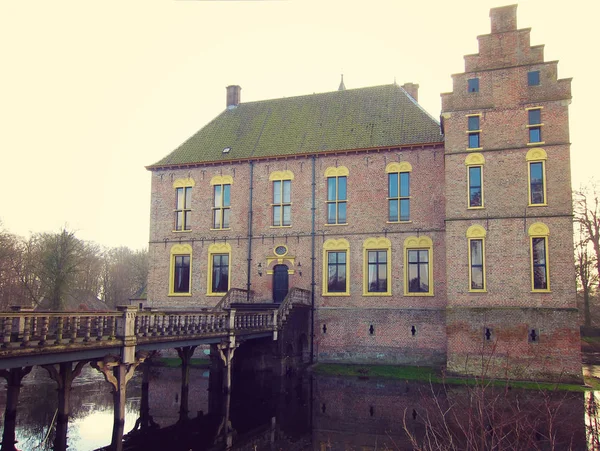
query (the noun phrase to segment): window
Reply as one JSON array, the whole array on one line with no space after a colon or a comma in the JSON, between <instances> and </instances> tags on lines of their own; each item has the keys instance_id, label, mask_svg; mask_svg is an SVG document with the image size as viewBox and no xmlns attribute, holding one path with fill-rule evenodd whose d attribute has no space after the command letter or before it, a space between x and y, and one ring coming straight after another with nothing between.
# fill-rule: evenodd
<instances>
[{"instance_id":1,"label":"window","mask_svg":"<svg viewBox=\"0 0 600 451\"><path fill-rule=\"evenodd\" d=\"M214 243L209 246L208 251L207 291L207 295L212 296L221 296L228 292L230 285L230 270L231 246L227 243Z\"/></svg>"},{"instance_id":2,"label":"window","mask_svg":"<svg viewBox=\"0 0 600 451\"><path fill-rule=\"evenodd\" d=\"M273 183L272 223L272 227L284 227L291 226L291 182L294 177L293 172L285 170L287 171L276 171L270 174L270 179Z\"/></svg>"},{"instance_id":3,"label":"window","mask_svg":"<svg viewBox=\"0 0 600 451\"><path fill-rule=\"evenodd\" d=\"M480 143L480 131L481 133L480 124L480 115L467 115L468 121L468 149L476 149L481 148Z\"/></svg>"},{"instance_id":4,"label":"window","mask_svg":"<svg viewBox=\"0 0 600 451\"><path fill-rule=\"evenodd\" d=\"M347 278L347 274L349 266L349 242L344 239L327 239L323 246L323 296L348 296L350 293L349 286L349 282Z\"/></svg>"},{"instance_id":5,"label":"window","mask_svg":"<svg viewBox=\"0 0 600 451\"><path fill-rule=\"evenodd\" d=\"M484 204L483 189L483 165L486 161L481 153L468 154L464 164L467 166L467 196L468 202L467 204L468 208L483 208Z\"/></svg>"},{"instance_id":6,"label":"window","mask_svg":"<svg viewBox=\"0 0 600 451\"><path fill-rule=\"evenodd\" d=\"M468 92L472 93L475 92L479 92L479 78L470 78L472 79L468 79Z\"/></svg>"},{"instance_id":7,"label":"window","mask_svg":"<svg viewBox=\"0 0 600 451\"><path fill-rule=\"evenodd\" d=\"M413 167L407 162L395 163L389 163L386 167L386 171L388 175L388 222L405 222L410 220L410 173Z\"/></svg>"},{"instance_id":8,"label":"window","mask_svg":"<svg viewBox=\"0 0 600 451\"><path fill-rule=\"evenodd\" d=\"M531 262L531 277L532 291L550 292L548 253L548 243L549 229L544 223L534 223L529 227Z\"/></svg>"},{"instance_id":9,"label":"window","mask_svg":"<svg viewBox=\"0 0 600 451\"><path fill-rule=\"evenodd\" d=\"M191 295L191 273L192 247L186 244L182 245L179 244L172 246L170 253L170 271L169 294L171 296Z\"/></svg>"},{"instance_id":10,"label":"window","mask_svg":"<svg viewBox=\"0 0 600 451\"><path fill-rule=\"evenodd\" d=\"M527 127L529 131L529 143L542 143L541 131L543 124L541 120L541 108L533 108L528 110L528 123Z\"/></svg>"},{"instance_id":11,"label":"window","mask_svg":"<svg viewBox=\"0 0 600 451\"><path fill-rule=\"evenodd\" d=\"M381 237L379 238L370 238L364 241L363 246L364 257L363 268L363 295L368 296L391 296L391 240Z\"/></svg>"},{"instance_id":12,"label":"window","mask_svg":"<svg viewBox=\"0 0 600 451\"><path fill-rule=\"evenodd\" d=\"M540 72L539 70L537 71L529 71L528 74L528 86L536 86L540 85Z\"/></svg>"},{"instance_id":13,"label":"window","mask_svg":"<svg viewBox=\"0 0 600 451\"><path fill-rule=\"evenodd\" d=\"M346 167L341 166L339 167L330 167L325 172L327 187L327 224L347 224L347 177L349 173Z\"/></svg>"},{"instance_id":14,"label":"window","mask_svg":"<svg viewBox=\"0 0 600 451\"><path fill-rule=\"evenodd\" d=\"M410 296L433 296L432 253L432 241L428 236L415 237L407 237L404 243L405 255L405 265L404 294Z\"/></svg>"},{"instance_id":15,"label":"window","mask_svg":"<svg viewBox=\"0 0 600 451\"><path fill-rule=\"evenodd\" d=\"M474 292L484 292L488 289L486 288L485 265L485 242L486 232L484 228L478 225L473 225L468 228L466 235L468 240L468 244L469 278L469 291Z\"/></svg>"},{"instance_id":16,"label":"window","mask_svg":"<svg viewBox=\"0 0 600 451\"><path fill-rule=\"evenodd\" d=\"M212 228L218 230L230 228L230 188L233 180L231 176L216 176L211 179L211 184L213 187L213 206L212 211L213 213Z\"/></svg>"},{"instance_id":17,"label":"window","mask_svg":"<svg viewBox=\"0 0 600 451\"><path fill-rule=\"evenodd\" d=\"M546 152L540 148L535 148L528 151L526 158L528 162L529 199L529 206L543 206L547 205L546 199L545 166L545 162L547 158Z\"/></svg>"},{"instance_id":18,"label":"window","mask_svg":"<svg viewBox=\"0 0 600 451\"><path fill-rule=\"evenodd\" d=\"M175 189L175 231L187 231L191 230L191 201L192 189L195 184L194 180L190 178L183 179L178 179L172 184Z\"/></svg>"}]
</instances>

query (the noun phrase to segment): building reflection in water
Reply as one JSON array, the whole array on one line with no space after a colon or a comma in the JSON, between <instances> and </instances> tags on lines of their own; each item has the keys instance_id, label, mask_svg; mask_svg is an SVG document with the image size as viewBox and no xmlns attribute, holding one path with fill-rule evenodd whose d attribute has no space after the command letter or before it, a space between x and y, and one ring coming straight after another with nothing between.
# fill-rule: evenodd
<instances>
[{"instance_id":1,"label":"building reflection in water","mask_svg":"<svg viewBox=\"0 0 600 451\"><path fill-rule=\"evenodd\" d=\"M308 375L274 379L267 373L234 375L231 395L223 395L221 374L214 372L209 375L202 369L191 369L187 409L181 409L181 377L179 369L149 367L144 372L141 367L128 386L125 428L125 450L166 449L170 451L237 449L242 450L281 449L290 450L411 449L415 446L405 428L420 445L427 444L426 437L448 444L451 439L455 449L482 449L499 442L499 449L583 449L599 449L597 432L598 418L597 407L600 395L596 393L546 393L513 389L487 388L483 394L465 387L452 387L446 391L440 386L404 381L365 380ZM69 450L97 450L110 443L113 423L112 398L109 388L99 373L87 366L74 384L71 396L72 407L67 440ZM24 450L52 449L54 438L50 425L56 422L57 397L56 386L43 369L35 368L23 381L17 417L17 449ZM0 391L0 406L2 412L6 394ZM446 412L446 419L442 422L440 412ZM479 442L468 444L475 436Z\"/></svg>"}]
</instances>

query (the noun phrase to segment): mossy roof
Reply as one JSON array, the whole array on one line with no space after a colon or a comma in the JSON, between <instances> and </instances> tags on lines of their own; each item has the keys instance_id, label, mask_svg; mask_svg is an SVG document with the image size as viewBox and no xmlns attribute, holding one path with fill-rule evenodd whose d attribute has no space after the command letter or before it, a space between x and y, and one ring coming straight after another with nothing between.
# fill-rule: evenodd
<instances>
[{"instance_id":1,"label":"mossy roof","mask_svg":"<svg viewBox=\"0 0 600 451\"><path fill-rule=\"evenodd\" d=\"M148 167L148 169L189 164L328 152L328 151L392 147L416 144L438 143L443 141L438 122L421 107L398 85L380 86L245 103L224 111L163 159ZM224 148L230 148L229 152L223 153Z\"/></svg>"}]
</instances>

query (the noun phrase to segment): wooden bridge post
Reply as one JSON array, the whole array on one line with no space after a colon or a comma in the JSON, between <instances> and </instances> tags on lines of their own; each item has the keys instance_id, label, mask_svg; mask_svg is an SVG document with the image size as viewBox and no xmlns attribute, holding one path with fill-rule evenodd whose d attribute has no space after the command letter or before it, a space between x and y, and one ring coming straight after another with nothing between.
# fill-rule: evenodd
<instances>
[{"instance_id":1,"label":"wooden bridge post","mask_svg":"<svg viewBox=\"0 0 600 451\"><path fill-rule=\"evenodd\" d=\"M184 421L188 419L189 407L188 409L189 391L189 367L190 361L197 346L184 346L186 347L175 348L182 362L181 398L179 414L180 416L179 421Z\"/></svg>"},{"instance_id":2,"label":"wooden bridge post","mask_svg":"<svg viewBox=\"0 0 600 451\"><path fill-rule=\"evenodd\" d=\"M91 362L91 366L101 372L104 376L106 381L112 385L114 410L114 419L111 446L111 450L118 451L122 451L123 444L122 441L124 430L125 416L126 388L127 384L133 375L136 367L146 359L147 353L134 358L132 363L127 363L120 361L112 356L107 356L104 360L100 361Z\"/></svg>"},{"instance_id":3,"label":"wooden bridge post","mask_svg":"<svg viewBox=\"0 0 600 451\"><path fill-rule=\"evenodd\" d=\"M228 330L228 337L219 344L217 346L218 351L224 366L225 371L224 378L224 383L223 390L225 394L230 393L231 387L231 366L235 350L240 344L236 343L235 328L235 319L236 309L230 309L229 313Z\"/></svg>"},{"instance_id":4,"label":"wooden bridge post","mask_svg":"<svg viewBox=\"0 0 600 451\"><path fill-rule=\"evenodd\" d=\"M68 424L70 413L70 397L73 381L81 372L84 366L88 362L86 360L78 362L73 369L73 362L65 362L58 364L43 365L42 367L48 372L50 376L58 385L58 409L56 431L54 441L54 450L63 451L67 449L67 436Z\"/></svg>"},{"instance_id":5,"label":"wooden bridge post","mask_svg":"<svg viewBox=\"0 0 600 451\"><path fill-rule=\"evenodd\" d=\"M1 451L16 451L16 441L15 432L18 400L21 386L21 382L24 377L32 371L32 366L21 368L14 368L7 370L0 370L0 376L5 378L7 382L7 395L4 422L4 427L1 446Z\"/></svg>"}]
</instances>

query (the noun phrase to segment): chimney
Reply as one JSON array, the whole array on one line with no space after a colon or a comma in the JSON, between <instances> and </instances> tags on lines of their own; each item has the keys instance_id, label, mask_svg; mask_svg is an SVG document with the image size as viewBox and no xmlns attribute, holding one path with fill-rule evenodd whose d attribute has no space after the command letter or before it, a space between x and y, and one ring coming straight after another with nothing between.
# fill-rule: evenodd
<instances>
[{"instance_id":1,"label":"chimney","mask_svg":"<svg viewBox=\"0 0 600 451\"><path fill-rule=\"evenodd\" d=\"M418 93L419 85L414 83L405 83L402 87L414 100L418 102Z\"/></svg>"},{"instance_id":2,"label":"chimney","mask_svg":"<svg viewBox=\"0 0 600 451\"><path fill-rule=\"evenodd\" d=\"M237 85L231 85L226 88L227 92L227 96L226 101L227 105L227 109L232 109L238 106L240 102L241 87Z\"/></svg>"},{"instance_id":3,"label":"chimney","mask_svg":"<svg viewBox=\"0 0 600 451\"><path fill-rule=\"evenodd\" d=\"M491 33L499 33L513 30L517 30L517 5L510 5L491 9L490 8L491 28Z\"/></svg>"}]
</instances>

